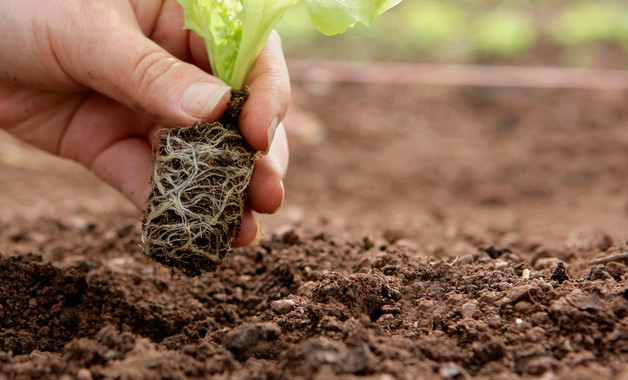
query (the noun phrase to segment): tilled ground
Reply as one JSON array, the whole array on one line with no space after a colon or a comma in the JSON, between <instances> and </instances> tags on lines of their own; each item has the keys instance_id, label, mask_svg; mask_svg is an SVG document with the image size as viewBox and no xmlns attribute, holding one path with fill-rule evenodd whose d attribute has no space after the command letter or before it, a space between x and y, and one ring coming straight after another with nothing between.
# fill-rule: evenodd
<instances>
[{"instance_id":1,"label":"tilled ground","mask_svg":"<svg viewBox=\"0 0 628 380\"><path fill-rule=\"evenodd\" d=\"M336 87L309 84L295 86L295 103L307 112L293 131L293 161L286 185L288 196L284 209L275 216L262 218L266 236L259 247L237 250L216 273L192 279L174 274L140 256L138 211L80 168L30 151L4 136L0 138L0 253L0 378L134 379L157 378L289 378L462 379L467 378L628 379L628 270L626 265L628 158L628 97L619 92L459 89L343 85Z\"/></svg>"}]
</instances>

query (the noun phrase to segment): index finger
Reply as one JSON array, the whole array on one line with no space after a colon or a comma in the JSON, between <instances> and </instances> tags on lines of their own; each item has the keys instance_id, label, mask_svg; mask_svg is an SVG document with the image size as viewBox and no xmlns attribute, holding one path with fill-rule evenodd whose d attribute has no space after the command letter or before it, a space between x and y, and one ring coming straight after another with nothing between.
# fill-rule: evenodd
<instances>
[{"instance_id":1,"label":"index finger","mask_svg":"<svg viewBox=\"0 0 628 380\"><path fill-rule=\"evenodd\" d=\"M247 85L249 89L249 97L245 103L240 120L240 130L247 141L255 150L267 152L271 144L276 130L285 115L289 102L291 92L288 72L281 45L279 35L273 31L256 61L247 79Z\"/></svg>"}]
</instances>

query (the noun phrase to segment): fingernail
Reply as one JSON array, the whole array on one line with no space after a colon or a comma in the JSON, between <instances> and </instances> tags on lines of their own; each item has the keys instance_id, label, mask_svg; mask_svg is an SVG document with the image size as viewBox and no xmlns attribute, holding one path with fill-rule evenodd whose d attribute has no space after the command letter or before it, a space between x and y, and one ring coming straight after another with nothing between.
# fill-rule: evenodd
<instances>
[{"instance_id":1,"label":"fingernail","mask_svg":"<svg viewBox=\"0 0 628 380\"><path fill-rule=\"evenodd\" d=\"M283 205L285 198L285 189L283 181L281 181L280 184L282 192L282 196L281 201L279 205L276 209L271 212L271 214L275 214Z\"/></svg>"},{"instance_id":2,"label":"fingernail","mask_svg":"<svg viewBox=\"0 0 628 380\"><path fill-rule=\"evenodd\" d=\"M279 120L280 119L276 118L271 122L271 124L267 132L267 136L268 142L267 148L261 153L265 155L270 151L270 150L275 134L277 128L279 124Z\"/></svg>"},{"instance_id":3,"label":"fingernail","mask_svg":"<svg viewBox=\"0 0 628 380\"><path fill-rule=\"evenodd\" d=\"M259 245L263 237L263 232L261 227L258 223L257 225L257 230L256 234L254 238L247 246L248 247L255 247Z\"/></svg>"},{"instance_id":4,"label":"fingernail","mask_svg":"<svg viewBox=\"0 0 628 380\"><path fill-rule=\"evenodd\" d=\"M230 88L224 85L208 82L196 82L188 87L182 96L180 105L183 111L195 118L205 118L211 115L211 114L226 93Z\"/></svg>"}]
</instances>

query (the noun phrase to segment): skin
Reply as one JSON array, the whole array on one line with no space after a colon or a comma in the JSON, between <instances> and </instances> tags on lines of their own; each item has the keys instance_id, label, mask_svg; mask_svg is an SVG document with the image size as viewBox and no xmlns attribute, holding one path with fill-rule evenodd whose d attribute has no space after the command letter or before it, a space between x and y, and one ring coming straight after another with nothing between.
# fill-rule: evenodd
<instances>
[{"instance_id":1,"label":"skin","mask_svg":"<svg viewBox=\"0 0 628 380\"><path fill-rule=\"evenodd\" d=\"M182 125L190 125L199 119L182 108L182 97L190 85L200 82L222 84L212 75L203 40L188 30L183 30L183 12L175 0L72 0L56 1L22 0L3 2L0 6L0 89L0 128L45 151L78 161L127 196L138 208L143 209L149 193L157 131ZM278 36L272 34L248 77L250 96L243 111L240 122L243 135L254 149L265 153L256 163L249 191L249 205L244 214L242 230L233 246L249 245L260 233L253 211L272 214L280 207L284 196L283 181L289 158L285 129L280 123L270 144L268 131L275 119L283 120L290 96L289 79ZM224 112L229 96L227 92L209 115L201 120L216 120Z\"/></svg>"}]
</instances>

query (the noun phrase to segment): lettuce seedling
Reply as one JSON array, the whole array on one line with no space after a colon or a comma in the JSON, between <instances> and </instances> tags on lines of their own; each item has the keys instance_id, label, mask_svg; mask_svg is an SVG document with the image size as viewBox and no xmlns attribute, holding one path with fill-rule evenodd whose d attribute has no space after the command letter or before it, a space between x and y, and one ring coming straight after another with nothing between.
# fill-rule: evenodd
<instances>
[{"instance_id":1,"label":"lettuce seedling","mask_svg":"<svg viewBox=\"0 0 628 380\"><path fill-rule=\"evenodd\" d=\"M194 31L204 39L214 75L235 89L242 89L249 72L269 35L285 11L301 1L305 2L314 26L325 35L339 34L357 23L368 24L381 14L403 0L177 0L185 12L185 27Z\"/></svg>"},{"instance_id":2,"label":"lettuce seedling","mask_svg":"<svg viewBox=\"0 0 628 380\"><path fill-rule=\"evenodd\" d=\"M193 30L204 39L214 75L234 89L227 111L220 120L171 130L161 136L152 179L152 188L144 218L142 235L143 253L167 266L179 269L189 275L197 275L204 271L213 271L224 259L241 226L243 212L256 154L240 134L238 121L242 105L246 98L245 82L251 69L270 33L284 12L301 1L305 2L312 21L318 30L327 35L339 34L357 23L368 24L378 16L403 0L177 0L184 10L186 28Z\"/></svg>"}]
</instances>

